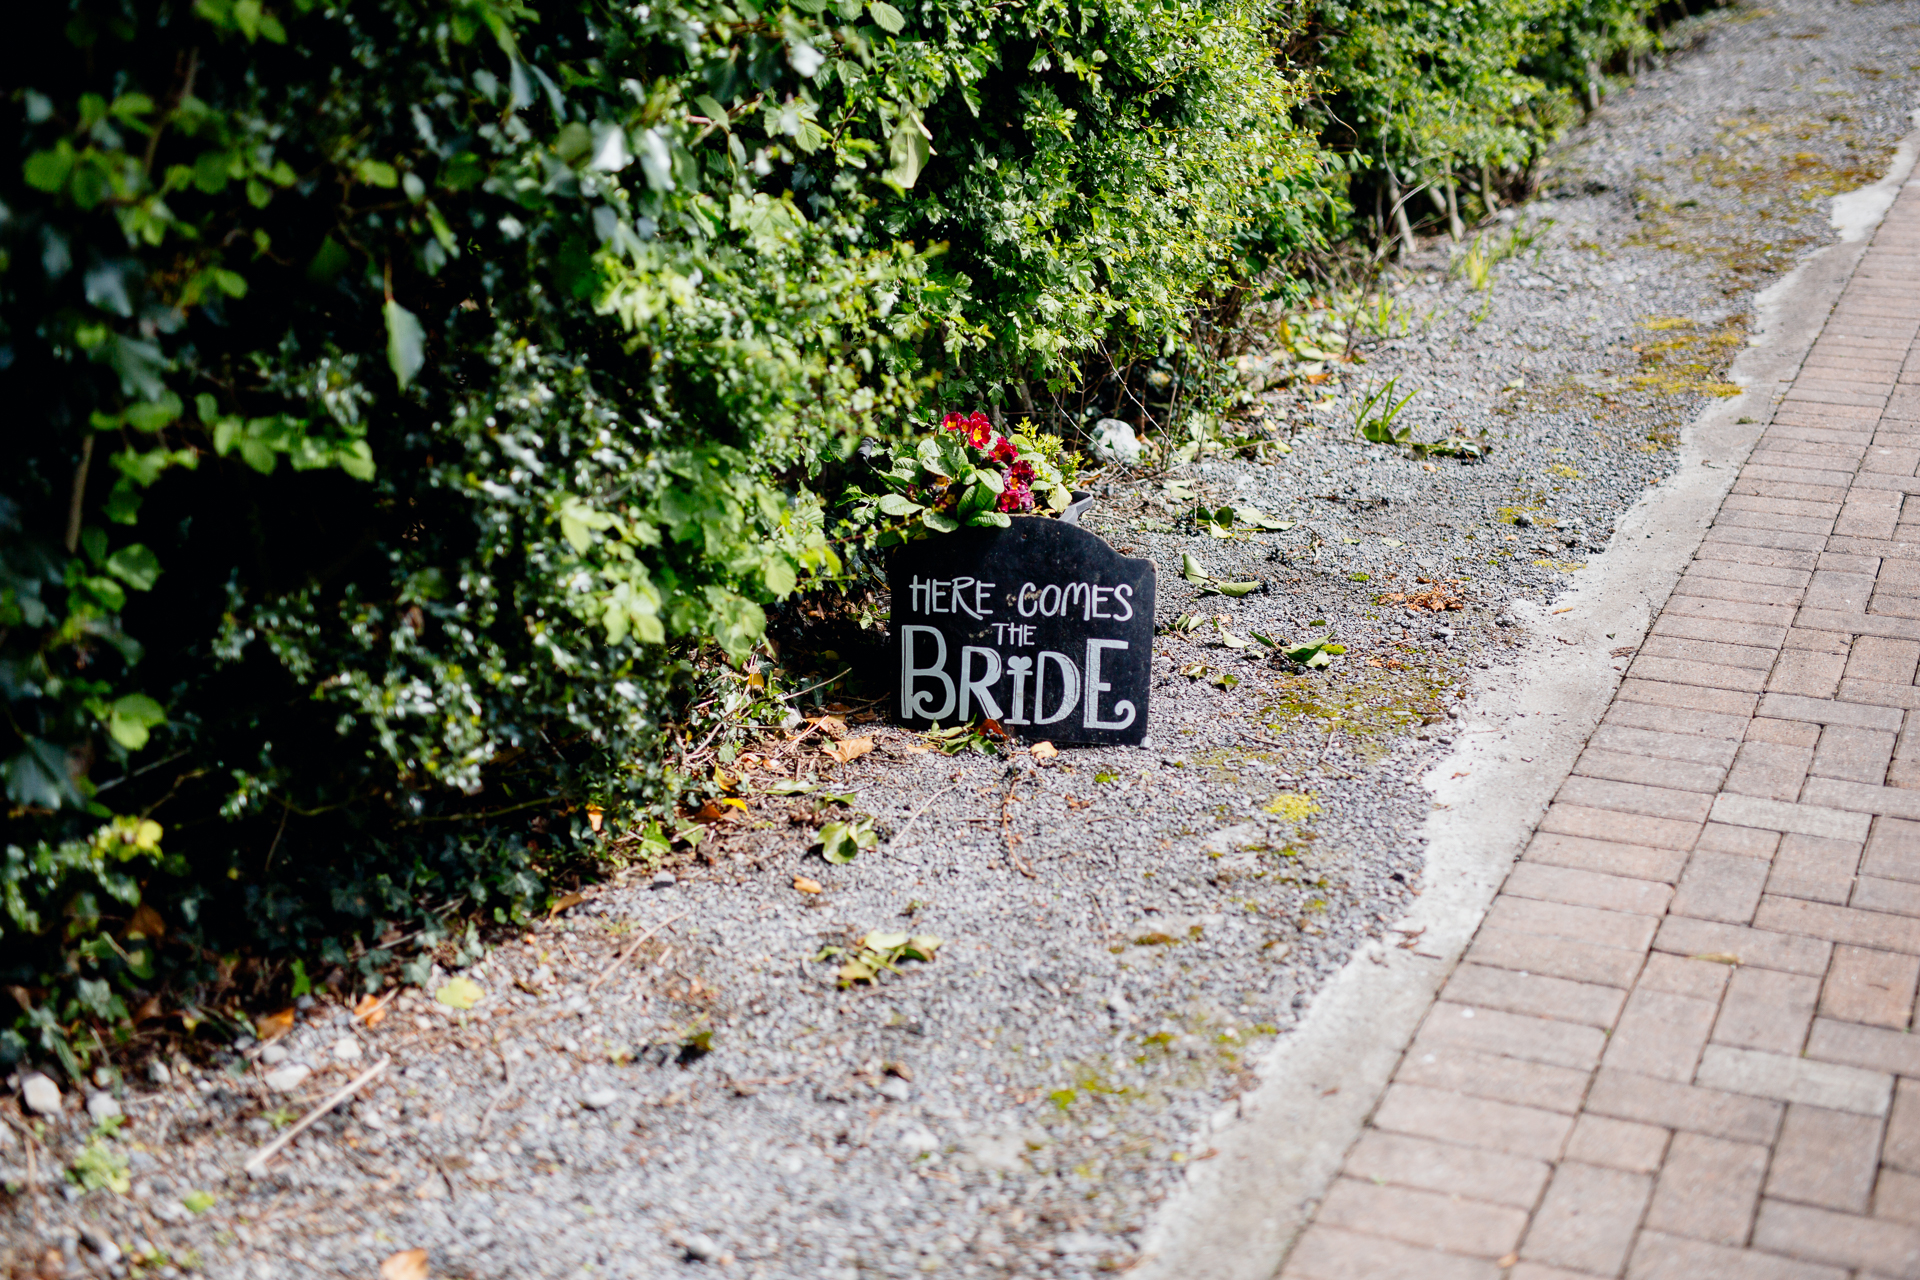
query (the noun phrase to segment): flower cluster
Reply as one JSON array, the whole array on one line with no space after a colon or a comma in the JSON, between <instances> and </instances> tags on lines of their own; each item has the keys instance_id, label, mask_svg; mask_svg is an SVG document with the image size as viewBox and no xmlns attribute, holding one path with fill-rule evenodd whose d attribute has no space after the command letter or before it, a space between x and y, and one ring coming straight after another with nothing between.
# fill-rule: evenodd
<instances>
[{"instance_id":1,"label":"flower cluster","mask_svg":"<svg viewBox=\"0 0 1920 1280\"><path fill-rule=\"evenodd\" d=\"M1011 514L1032 511L1036 505L1032 487L1036 472L1031 462L1020 459L1018 448L1010 438L997 435L987 415L977 411L968 416L950 412L943 419L943 429L960 434L970 448L986 455L986 459L1004 469L1004 486L995 507L999 512Z\"/></svg>"},{"instance_id":2,"label":"flower cluster","mask_svg":"<svg viewBox=\"0 0 1920 1280\"><path fill-rule=\"evenodd\" d=\"M1078 475L1078 460L1060 439L1026 424L1003 436L984 412L946 414L939 429L876 460L874 473L851 486L845 498L850 525L869 530L875 545L883 547L968 527L1009 527L1015 516L1058 516L1070 507L1072 486Z\"/></svg>"}]
</instances>

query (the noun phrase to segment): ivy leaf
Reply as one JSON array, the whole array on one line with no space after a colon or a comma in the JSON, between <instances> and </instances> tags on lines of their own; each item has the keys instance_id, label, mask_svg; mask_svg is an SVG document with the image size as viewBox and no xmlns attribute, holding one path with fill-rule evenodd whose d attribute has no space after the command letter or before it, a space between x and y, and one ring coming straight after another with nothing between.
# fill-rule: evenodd
<instances>
[{"instance_id":1,"label":"ivy leaf","mask_svg":"<svg viewBox=\"0 0 1920 1280\"><path fill-rule=\"evenodd\" d=\"M0 766L0 775L4 775L7 798L16 804L58 810L64 804L78 806L83 803L69 776L65 751L55 744L37 738L25 737L22 749Z\"/></svg>"},{"instance_id":2,"label":"ivy leaf","mask_svg":"<svg viewBox=\"0 0 1920 1280\"><path fill-rule=\"evenodd\" d=\"M896 8L883 0L874 0L868 6L868 11L874 22L887 33L897 35L905 28L905 16Z\"/></svg>"},{"instance_id":3,"label":"ivy leaf","mask_svg":"<svg viewBox=\"0 0 1920 1280\"><path fill-rule=\"evenodd\" d=\"M61 191L71 172L76 158L70 144L63 139L53 149L34 153L23 165L25 179L29 185L39 190L51 193Z\"/></svg>"},{"instance_id":4,"label":"ivy leaf","mask_svg":"<svg viewBox=\"0 0 1920 1280\"><path fill-rule=\"evenodd\" d=\"M151 590L162 570L157 558L152 551L141 544L134 544L116 551L105 560L104 568L137 592Z\"/></svg>"},{"instance_id":5,"label":"ivy leaf","mask_svg":"<svg viewBox=\"0 0 1920 1280\"><path fill-rule=\"evenodd\" d=\"M394 166L385 162L369 159L363 159L356 164L354 171L356 177L370 185L389 189L399 186L399 175Z\"/></svg>"},{"instance_id":6,"label":"ivy leaf","mask_svg":"<svg viewBox=\"0 0 1920 1280\"><path fill-rule=\"evenodd\" d=\"M783 558L775 556L767 559L763 564L762 577L768 591L779 598L790 595L797 586L797 574L791 563Z\"/></svg>"},{"instance_id":7,"label":"ivy leaf","mask_svg":"<svg viewBox=\"0 0 1920 1280\"><path fill-rule=\"evenodd\" d=\"M401 388L406 388L425 363L424 343L425 337L423 328L415 315L394 301L389 300L385 303L384 312L388 335L388 360Z\"/></svg>"},{"instance_id":8,"label":"ivy leaf","mask_svg":"<svg viewBox=\"0 0 1920 1280\"><path fill-rule=\"evenodd\" d=\"M892 164L885 177L903 189L912 189L931 156L930 144L916 119L909 118L902 121L895 129L889 141L889 158Z\"/></svg>"},{"instance_id":9,"label":"ivy leaf","mask_svg":"<svg viewBox=\"0 0 1920 1280\"><path fill-rule=\"evenodd\" d=\"M167 723L165 711L155 700L145 694L130 694L120 698L110 705L106 719L108 734L120 745L130 751L136 751L146 747L151 729Z\"/></svg>"}]
</instances>

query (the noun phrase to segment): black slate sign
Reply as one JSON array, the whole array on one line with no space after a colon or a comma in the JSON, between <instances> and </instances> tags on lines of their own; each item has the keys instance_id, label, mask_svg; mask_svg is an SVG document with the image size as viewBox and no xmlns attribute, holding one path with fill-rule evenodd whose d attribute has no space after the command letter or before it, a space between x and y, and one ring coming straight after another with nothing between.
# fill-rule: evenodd
<instances>
[{"instance_id":1,"label":"black slate sign","mask_svg":"<svg viewBox=\"0 0 1920 1280\"><path fill-rule=\"evenodd\" d=\"M899 681L892 714L904 726L923 729L989 717L1020 738L1070 743L1139 744L1147 735L1156 569L1149 559L1124 557L1087 529L1049 517L1016 517L1009 528L968 528L906 545L897 551L889 570L891 593L891 658Z\"/></svg>"}]
</instances>

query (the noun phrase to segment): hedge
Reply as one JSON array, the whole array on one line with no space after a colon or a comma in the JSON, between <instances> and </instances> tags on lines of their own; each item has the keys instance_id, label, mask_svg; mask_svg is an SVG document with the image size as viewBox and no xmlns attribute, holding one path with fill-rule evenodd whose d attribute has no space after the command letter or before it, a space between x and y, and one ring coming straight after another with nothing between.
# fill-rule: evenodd
<instances>
[{"instance_id":1,"label":"hedge","mask_svg":"<svg viewBox=\"0 0 1920 1280\"><path fill-rule=\"evenodd\" d=\"M1483 3L1471 8L1328 0L1302 13L1264 0L829 2L521 5L514 0L76 0L19 14L6 96L15 161L0 167L0 381L21 430L0 491L0 751L10 815L0 886L0 984L20 1006L0 1056L44 1051L79 1069L75 1027L119 1028L177 1011L191 1024L234 993L237 957L277 989L327 970L366 983L462 921L515 919L541 897L547 870L682 798L676 738L698 681L755 651L771 605L859 569L858 531L825 505L862 439L900 439L950 409L1031 412L1124 362L1192 349L1209 309L1247 287L1290 288L1285 266L1353 231L1348 211L1373 173L1515 166L1571 116L1587 66L1642 38L1647 4Z\"/></svg>"}]
</instances>

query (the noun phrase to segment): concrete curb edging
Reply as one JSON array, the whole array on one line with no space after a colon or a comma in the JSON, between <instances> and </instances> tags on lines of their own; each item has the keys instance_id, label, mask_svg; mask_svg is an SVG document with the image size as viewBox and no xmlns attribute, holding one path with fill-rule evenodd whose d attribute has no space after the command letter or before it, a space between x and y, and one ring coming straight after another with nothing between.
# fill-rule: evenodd
<instances>
[{"instance_id":1,"label":"concrete curb edging","mask_svg":"<svg viewBox=\"0 0 1920 1280\"><path fill-rule=\"evenodd\" d=\"M1471 707L1457 746L1433 766L1425 780L1435 803L1424 830L1428 855L1423 894L1407 918L1395 924L1412 948L1373 943L1361 948L1317 996L1300 1026L1278 1042L1259 1067L1261 1085L1213 1123L1215 1156L1190 1166L1186 1185L1157 1212L1141 1243L1141 1280L1266 1280L1275 1275L1382 1094L1402 1054L1613 695L1621 677L1608 653L1617 646L1638 646L1713 521L1738 471L1803 362L1920 153L1920 132L1903 138L1883 179L1833 200L1833 222L1841 240L1814 253L1755 299L1756 335L1730 371L1742 394L1705 407L1684 431L1676 474L1650 489L1622 518L1607 552L1595 558L1554 611L1514 606L1531 635L1520 662L1497 672Z\"/></svg>"}]
</instances>

